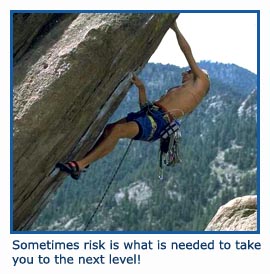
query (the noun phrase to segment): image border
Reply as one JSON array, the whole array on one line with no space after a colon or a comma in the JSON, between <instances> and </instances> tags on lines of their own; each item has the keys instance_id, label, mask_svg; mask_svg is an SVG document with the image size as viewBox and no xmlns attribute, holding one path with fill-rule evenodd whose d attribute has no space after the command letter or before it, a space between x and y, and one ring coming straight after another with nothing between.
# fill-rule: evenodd
<instances>
[{"instance_id":1,"label":"image border","mask_svg":"<svg viewBox=\"0 0 270 274\"><path fill-rule=\"evenodd\" d=\"M13 234L260 234L260 10L10 10L10 233ZM257 82L257 133L256 137L257 141L257 175L256 187L257 203L257 231L30 231L21 231L13 230L13 15L16 13L181 13L237 13L241 14L246 13L252 13L257 15Z\"/></svg>"}]
</instances>

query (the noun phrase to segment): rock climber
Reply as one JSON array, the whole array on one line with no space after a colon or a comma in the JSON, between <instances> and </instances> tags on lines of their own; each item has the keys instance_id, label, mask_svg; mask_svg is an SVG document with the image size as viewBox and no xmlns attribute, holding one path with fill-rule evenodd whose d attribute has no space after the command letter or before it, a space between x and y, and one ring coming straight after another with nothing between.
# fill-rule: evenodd
<instances>
[{"instance_id":1,"label":"rock climber","mask_svg":"<svg viewBox=\"0 0 270 274\"><path fill-rule=\"evenodd\" d=\"M90 165L95 161L105 156L111 152L121 138L126 138L144 141L154 141L160 138L160 134L168 124L170 124L174 119L178 119L191 112L197 107L207 93L210 87L210 81L207 72L198 66L193 56L190 46L180 31L175 21L170 28L175 32L178 43L188 63L190 69L182 73L182 83L178 86L170 88L165 95L150 105L148 103L145 86L143 82L134 74L130 81L138 88L139 98L139 102L141 110L135 113L130 113L124 118L114 123L107 125L98 141L86 156L82 159L65 163L59 163L55 166L70 175L74 179L78 179L82 170Z\"/></svg>"}]
</instances>

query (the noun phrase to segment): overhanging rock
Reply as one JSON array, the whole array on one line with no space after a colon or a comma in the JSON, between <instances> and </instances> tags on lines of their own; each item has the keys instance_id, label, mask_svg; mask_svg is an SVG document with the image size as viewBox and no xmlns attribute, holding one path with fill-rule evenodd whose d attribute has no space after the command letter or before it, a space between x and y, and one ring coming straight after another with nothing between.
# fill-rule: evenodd
<instances>
[{"instance_id":1,"label":"overhanging rock","mask_svg":"<svg viewBox=\"0 0 270 274\"><path fill-rule=\"evenodd\" d=\"M81 14L15 14L13 19L14 35L13 108L13 152L13 230L27 230L35 219L49 197L60 185L64 175L50 176L56 162L65 161L83 156L95 142L102 129L125 95L130 86L130 71L140 72L156 49L168 29L179 14L117 13L83 13ZM29 28L36 23L35 33ZM19 30L24 23L24 34Z\"/></svg>"}]
</instances>

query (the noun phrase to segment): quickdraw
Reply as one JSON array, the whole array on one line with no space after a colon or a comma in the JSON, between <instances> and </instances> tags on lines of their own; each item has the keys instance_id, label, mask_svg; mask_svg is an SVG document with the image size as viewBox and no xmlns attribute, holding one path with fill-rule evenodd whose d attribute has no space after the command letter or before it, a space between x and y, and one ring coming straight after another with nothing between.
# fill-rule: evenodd
<instances>
[{"instance_id":1,"label":"quickdraw","mask_svg":"<svg viewBox=\"0 0 270 274\"><path fill-rule=\"evenodd\" d=\"M179 146L181 138L180 125L180 124L177 120L173 120L161 133L160 140L159 161L159 179L163 181L163 163L167 166L173 166L176 164L181 163L181 160L179 152Z\"/></svg>"}]
</instances>

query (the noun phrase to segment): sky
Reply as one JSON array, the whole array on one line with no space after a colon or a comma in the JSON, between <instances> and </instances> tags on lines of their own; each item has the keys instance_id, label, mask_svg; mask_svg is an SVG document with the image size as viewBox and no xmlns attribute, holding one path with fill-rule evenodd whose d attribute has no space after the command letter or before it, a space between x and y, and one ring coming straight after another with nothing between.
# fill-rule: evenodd
<instances>
[{"instance_id":1,"label":"sky","mask_svg":"<svg viewBox=\"0 0 270 274\"><path fill-rule=\"evenodd\" d=\"M190 45L194 56L197 62L204 60L208 61L235 64L249 70L254 73L257 73L257 13L183 13L178 16L177 23L180 30ZM154 63L171 64L184 67L188 65L178 45L174 32L170 28L158 48L149 61Z\"/></svg>"}]
</instances>

